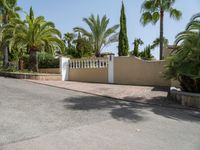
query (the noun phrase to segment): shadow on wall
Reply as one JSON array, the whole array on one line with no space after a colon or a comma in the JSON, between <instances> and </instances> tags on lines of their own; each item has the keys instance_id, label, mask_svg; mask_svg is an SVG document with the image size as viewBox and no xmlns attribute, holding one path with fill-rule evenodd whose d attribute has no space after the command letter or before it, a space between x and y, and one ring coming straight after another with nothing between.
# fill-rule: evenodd
<instances>
[{"instance_id":1,"label":"shadow on wall","mask_svg":"<svg viewBox=\"0 0 200 150\"><path fill-rule=\"evenodd\" d=\"M157 105L152 105L142 104L130 102L122 101L96 96L86 96L82 97L76 97L66 98L64 101L64 105L66 109L70 109L76 111L108 111L112 117L113 118L120 121L136 122L143 121L151 119L148 114L147 116L147 110L157 115L167 118L175 120L191 121L198 122L200 121L200 111L194 111L183 109L178 109L166 107L162 107ZM152 101L160 99L160 97L154 97L156 98L152 98ZM134 99L142 99L140 98L134 97L136 98Z\"/></svg>"}]
</instances>

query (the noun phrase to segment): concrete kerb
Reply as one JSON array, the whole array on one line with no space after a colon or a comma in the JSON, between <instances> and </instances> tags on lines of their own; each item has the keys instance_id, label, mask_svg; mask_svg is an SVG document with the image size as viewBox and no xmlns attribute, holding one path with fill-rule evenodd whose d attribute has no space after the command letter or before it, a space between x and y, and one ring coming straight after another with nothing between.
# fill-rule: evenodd
<instances>
[{"instance_id":1,"label":"concrete kerb","mask_svg":"<svg viewBox=\"0 0 200 150\"><path fill-rule=\"evenodd\" d=\"M176 102L180 103L185 106L194 107L199 108L200 110L200 94L198 93L194 93L181 91L181 90L174 87L171 87L170 90L169 94L170 98Z\"/></svg>"},{"instance_id":2,"label":"concrete kerb","mask_svg":"<svg viewBox=\"0 0 200 150\"><path fill-rule=\"evenodd\" d=\"M161 107L174 109L187 110L200 111L200 109L198 108L188 107L184 106L180 105L182 106L166 105L162 105L154 103L142 102L141 102L134 100L129 100L121 98L118 98L106 95L97 94L89 92L86 92L78 90L68 88L64 87L60 87L55 85L51 85L44 83L35 82L30 80L24 80L35 84L36 84L52 87L56 88L61 89L77 92L83 93L85 94L89 94L94 96L98 96L107 98L119 101L129 102L137 104L144 105L156 106ZM145 106L143 107L147 107L149 106Z\"/></svg>"}]
</instances>

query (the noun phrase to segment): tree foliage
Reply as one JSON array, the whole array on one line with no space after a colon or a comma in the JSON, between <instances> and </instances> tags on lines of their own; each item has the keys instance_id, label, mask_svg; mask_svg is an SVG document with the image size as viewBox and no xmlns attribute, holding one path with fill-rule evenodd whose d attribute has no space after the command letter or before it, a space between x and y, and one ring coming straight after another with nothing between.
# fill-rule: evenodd
<instances>
[{"instance_id":1,"label":"tree foliage","mask_svg":"<svg viewBox=\"0 0 200 150\"><path fill-rule=\"evenodd\" d=\"M119 25L115 25L109 28L108 29L109 20L105 15L100 19L99 15L98 14L96 18L93 14L88 18L84 18L83 21L89 26L90 30L91 31L88 31L85 29L81 27L75 27L74 30L75 32L82 33L83 36L87 37L90 42L91 42L92 46L95 51L96 58L97 57L99 57L102 49L109 44L116 42L117 42L118 34L116 31L118 29Z\"/></svg>"},{"instance_id":2,"label":"tree foliage","mask_svg":"<svg viewBox=\"0 0 200 150\"><path fill-rule=\"evenodd\" d=\"M72 48L74 39L76 38L76 35L73 33L69 33L69 32L65 34L64 35L64 41L67 42L67 46L68 48Z\"/></svg>"},{"instance_id":3,"label":"tree foliage","mask_svg":"<svg viewBox=\"0 0 200 150\"><path fill-rule=\"evenodd\" d=\"M173 7L173 5L175 2L175 0L145 0L143 4L142 5L142 10L143 12L140 20L143 25L147 25L149 23L156 24L160 19L160 59L163 59L163 50L164 34L163 36L164 28L164 16L166 12L170 14L170 17L174 19L179 20L182 15L182 13L178 10Z\"/></svg>"},{"instance_id":4,"label":"tree foliage","mask_svg":"<svg viewBox=\"0 0 200 150\"><path fill-rule=\"evenodd\" d=\"M91 57L94 52L92 45L91 45L89 40L86 38L81 36L81 34L79 34L77 39L76 42L76 57L80 58L83 57Z\"/></svg>"},{"instance_id":5,"label":"tree foliage","mask_svg":"<svg viewBox=\"0 0 200 150\"><path fill-rule=\"evenodd\" d=\"M121 14L120 19L120 27L119 38L118 53L119 56L126 56L128 55L129 47L127 33L126 20L125 9L123 1L122 2Z\"/></svg>"},{"instance_id":6,"label":"tree foliage","mask_svg":"<svg viewBox=\"0 0 200 150\"><path fill-rule=\"evenodd\" d=\"M154 58L152 54L151 53L152 47L153 46L150 45L146 46L142 52L140 52L139 56L144 60L152 60Z\"/></svg>"},{"instance_id":7,"label":"tree foliage","mask_svg":"<svg viewBox=\"0 0 200 150\"><path fill-rule=\"evenodd\" d=\"M63 51L65 47L64 43L61 39L61 33L56 29L54 23L45 21L44 17L40 16L39 17L35 17L31 6L29 15L26 16L26 20L22 21L19 19L13 19L9 25L5 28L5 37L9 43L9 47L11 48L15 47L18 49L26 49L30 55L30 62L29 69L32 71L38 71L37 52L38 51L43 51L48 50L52 52L53 53L57 50Z\"/></svg>"},{"instance_id":8,"label":"tree foliage","mask_svg":"<svg viewBox=\"0 0 200 150\"><path fill-rule=\"evenodd\" d=\"M171 57L169 59L169 64L168 64L166 69L165 76L169 79L174 79L179 81L181 86L182 90L191 92L195 92L199 93L200 91L200 13L198 13L191 18L191 20L186 27L186 30L178 34L175 41L176 48L173 53Z\"/></svg>"},{"instance_id":9,"label":"tree foliage","mask_svg":"<svg viewBox=\"0 0 200 150\"><path fill-rule=\"evenodd\" d=\"M0 18L1 30L2 31L2 28L3 28L9 23L12 18L17 18L15 17L19 18L19 14L18 13L21 9L21 8L17 6L17 0L0 0ZM9 54L8 51L8 44L3 37L4 36L1 36L1 41L0 46L3 50L3 63L4 67L7 67L8 65ZM3 33L1 32L1 34Z\"/></svg>"},{"instance_id":10,"label":"tree foliage","mask_svg":"<svg viewBox=\"0 0 200 150\"><path fill-rule=\"evenodd\" d=\"M156 43L152 42L154 43L150 45L150 44L146 46L143 50L139 50L139 46L144 44L142 40L140 38L136 38L133 43L134 45L134 49L131 53L131 55L138 57L144 60L151 60L155 57L151 54L151 51L156 47L154 47L155 45L154 44Z\"/></svg>"},{"instance_id":11,"label":"tree foliage","mask_svg":"<svg viewBox=\"0 0 200 150\"><path fill-rule=\"evenodd\" d=\"M136 56L137 57L141 56L140 55L140 53L139 46L144 44L144 43L140 38L136 38L133 43L134 45L134 49L132 53L132 55Z\"/></svg>"},{"instance_id":12,"label":"tree foliage","mask_svg":"<svg viewBox=\"0 0 200 150\"><path fill-rule=\"evenodd\" d=\"M64 55L68 56L69 57L75 58L90 57L95 54L93 47L91 43L88 39L88 38L81 35L81 34L80 32L77 36L75 33L68 33L64 35L64 40L68 42L67 43L66 49L64 53Z\"/></svg>"}]
</instances>

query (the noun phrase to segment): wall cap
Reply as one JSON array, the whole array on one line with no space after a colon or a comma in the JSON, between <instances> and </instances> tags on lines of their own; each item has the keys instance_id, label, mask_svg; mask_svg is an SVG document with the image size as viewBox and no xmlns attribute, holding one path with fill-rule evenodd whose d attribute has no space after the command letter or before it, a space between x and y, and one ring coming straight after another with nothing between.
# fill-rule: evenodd
<instances>
[{"instance_id":1,"label":"wall cap","mask_svg":"<svg viewBox=\"0 0 200 150\"><path fill-rule=\"evenodd\" d=\"M170 89L170 93L173 93L182 95L186 96L199 97L200 99L200 93L196 93L181 91L180 88L171 87Z\"/></svg>"}]
</instances>

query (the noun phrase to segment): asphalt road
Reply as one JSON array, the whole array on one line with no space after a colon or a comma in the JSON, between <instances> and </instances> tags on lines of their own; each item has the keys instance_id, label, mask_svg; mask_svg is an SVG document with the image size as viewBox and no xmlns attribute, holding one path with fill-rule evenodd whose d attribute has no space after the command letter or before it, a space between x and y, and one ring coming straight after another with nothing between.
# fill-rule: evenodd
<instances>
[{"instance_id":1,"label":"asphalt road","mask_svg":"<svg viewBox=\"0 0 200 150\"><path fill-rule=\"evenodd\" d=\"M36 84L26 81L19 80L0 77L0 150L87 150L172 150L200 150L200 112L196 111L162 107L151 105L144 105L122 101L75 92Z\"/></svg>"}]
</instances>

